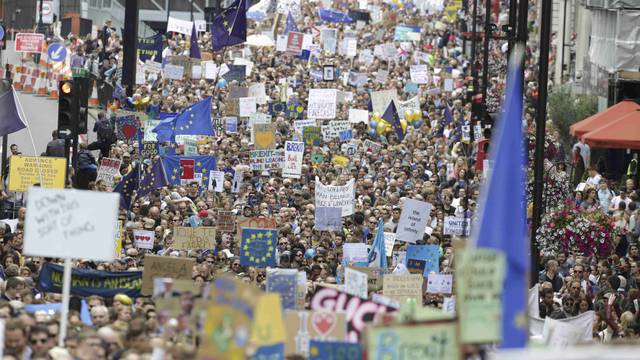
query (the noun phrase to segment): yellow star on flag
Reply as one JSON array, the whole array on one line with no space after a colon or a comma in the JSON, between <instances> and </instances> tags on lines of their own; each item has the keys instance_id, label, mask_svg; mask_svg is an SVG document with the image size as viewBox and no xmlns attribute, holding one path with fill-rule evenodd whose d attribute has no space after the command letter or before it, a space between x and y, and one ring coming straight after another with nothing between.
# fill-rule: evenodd
<instances>
[{"instance_id":1,"label":"yellow star on flag","mask_svg":"<svg viewBox=\"0 0 640 360\"><path fill-rule=\"evenodd\" d=\"M249 251L245 251L244 255L246 256L250 256L250 252Z\"/></svg>"},{"instance_id":2,"label":"yellow star on flag","mask_svg":"<svg viewBox=\"0 0 640 360\"><path fill-rule=\"evenodd\" d=\"M260 240L261 239L263 238L263 233L258 233L257 236Z\"/></svg>"},{"instance_id":3,"label":"yellow star on flag","mask_svg":"<svg viewBox=\"0 0 640 360\"><path fill-rule=\"evenodd\" d=\"M196 165L196 166L200 167L201 166L201 162L197 162Z\"/></svg>"},{"instance_id":4,"label":"yellow star on flag","mask_svg":"<svg viewBox=\"0 0 640 360\"><path fill-rule=\"evenodd\" d=\"M254 256L252 256L248 259L252 262L256 261L255 260Z\"/></svg>"},{"instance_id":5,"label":"yellow star on flag","mask_svg":"<svg viewBox=\"0 0 640 360\"><path fill-rule=\"evenodd\" d=\"M242 248L245 250L248 250L249 246L248 248L248 245L246 245Z\"/></svg>"}]
</instances>

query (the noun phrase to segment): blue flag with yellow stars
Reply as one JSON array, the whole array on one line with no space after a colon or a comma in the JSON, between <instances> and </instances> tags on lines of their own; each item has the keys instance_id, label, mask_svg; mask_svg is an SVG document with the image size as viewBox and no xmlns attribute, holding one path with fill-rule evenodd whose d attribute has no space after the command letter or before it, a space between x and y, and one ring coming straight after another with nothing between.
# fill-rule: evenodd
<instances>
[{"instance_id":1,"label":"blue flag with yellow stars","mask_svg":"<svg viewBox=\"0 0 640 360\"><path fill-rule=\"evenodd\" d=\"M385 111L382 117L386 121L391 124L397 137L401 142L404 138L404 131L401 125L400 120L394 101L392 100Z\"/></svg>"},{"instance_id":2,"label":"blue flag with yellow stars","mask_svg":"<svg viewBox=\"0 0 640 360\"><path fill-rule=\"evenodd\" d=\"M260 268L264 268L269 266L273 267L276 266L276 247L278 236L278 231L275 229L267 229L243 228L241 240L240 262L242 266L252 266Z\"/></svg>"},{"instance_id":3,"label":"blue flag with yellow stars","mask_svg":"<svg viewBox=\"0 0 640 360\"><path fill-rule=\"evenodd\" d=\"M144 196L156 189L164 187L168 184L162 161L156 160L153 164L149 172L145 171L142 175L138 192L138 196Z\"/></svg>"},{"instance_id":4,"label":"blue flag with yellow stars","mask_svg":"<svg viewBox=\"0 0 640 360\"><path fill-rule=\"evenodd\" d=\"M128 174L124 176L122 180L114 187L113 192L120 194L120 208L130 209L133 192L138 189L139 181L139 165L136 165Z\"/></svg>"},{"instance_id":5,"label":"blue flag with yellow stars","mask_svg":"<svg viewBox=\"0 0 640 360\"><path fill-rule=\"evenodd\" d=\"M227 8L213 20L211 31L212 35L212 47L213 51L219 51L223 49L227 46L231 46L245 42L247 37L247 26L246 7L245 0L236 0Z\"/></svg>"},{"instance_id":6,"label":"blue flag with yellow stars","mask_svg":"<svg viewBox=\"0 0 640 360\"><path fill-rule=\"evenodd\" d=\"M158 142L174 141L175 135L206 135L213 136L214 132L211 122L211 96L188 107L180 114L174 118L168 118L160 122L152 131L156 133Z\"/></svg>"},{"instance_id":7,"label":"blue flag with yellow stars","mask_svg":"<svg viewBox=\"0 0 640 360\"><path fill-rule=\"evenodd\" d=\"M165 171L167 180L170 185L187 185L197 181L202 189L208 186L210 171L216 169L216 158L212 156L163 156L162 161Z\"/></svg>"}]
</instances>

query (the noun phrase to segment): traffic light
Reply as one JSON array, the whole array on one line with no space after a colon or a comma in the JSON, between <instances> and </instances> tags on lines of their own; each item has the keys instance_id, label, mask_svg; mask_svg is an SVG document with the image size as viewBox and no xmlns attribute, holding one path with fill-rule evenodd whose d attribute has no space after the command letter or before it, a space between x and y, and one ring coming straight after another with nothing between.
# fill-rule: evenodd
<instances>
[{"instance_id":1,"label":"traffic light","mask_svg":"<svg viewBox=\"0 0 640 360\"><path fill-rule=\"evenodd\" d=\"M59 138L64 139L68 138L71 139L74 132L77 121L77 117L79 112L79 92L73 80L63 80L59 82L59 96L58 119L58 132Z\"/></svg>"},{"instance_id":2,"label":"traffic light","mask_svg":"<svg viewBox=\"0 0 640 360\"><path fill-rule=\"evenodd\" d=\"M92 88L90 79L82 77L74 78L74 81L79 88L79 105L78 128L78 134L87 134L88 118L88 103Z\"/></svg>"}]
</instances>

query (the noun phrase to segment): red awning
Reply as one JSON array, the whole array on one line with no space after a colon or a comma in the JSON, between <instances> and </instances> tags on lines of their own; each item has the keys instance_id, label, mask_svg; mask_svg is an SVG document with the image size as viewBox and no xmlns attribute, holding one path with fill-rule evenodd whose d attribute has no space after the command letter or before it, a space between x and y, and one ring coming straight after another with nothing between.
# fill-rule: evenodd
<instances>
[{"instance_id":1,"label":"red awning","mask_svg":"<svg viewBox=\"0 0 640 360\"><path fill-rule=\"evenodd\" d=\"M640 109L617 119L612 122L593 131L588 132L582 136L583 140L592 147L601 148L612 148L635 149L640 149Z\"/></svg>"},{"instance_id":2,"label":"red awning","mask_svg":"<svg viewBox=\"0 0 640 360\"><path fill-rule=\"evenodd\" d=\"M584 134L597 129L612 122L613 121L634 111L640 109L640 105L633 101L625 100L603 111L593 115L581 121L570 126L570 133L580 139Z\"/></svg>"}]
</instances>

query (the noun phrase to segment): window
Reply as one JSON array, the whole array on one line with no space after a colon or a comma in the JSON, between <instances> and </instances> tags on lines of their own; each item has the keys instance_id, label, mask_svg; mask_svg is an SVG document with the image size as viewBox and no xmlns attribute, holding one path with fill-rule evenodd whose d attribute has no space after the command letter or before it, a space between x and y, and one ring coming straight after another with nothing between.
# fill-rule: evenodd
<instances>
[{"instance_id":1,"label":"window","mask_svg":"<svg viewBox=\"0 0 640 360\"><path fill-rule=\"evenodd\" d=\"M111 7L111 0L103 0L103 6L102 4L103 9L110 9Z\"/></svg>"},{"instance_id":2,"label":"window","mask_svg":"<svg viewBox=\"0 0 640 360\"><path fill-rule=\"evenodd\" d=\"M90 3L90 7L94 7L95 8L99 6L99 4L98 4L100 0L91 0Z\"/></svg>"}]
</instances>

